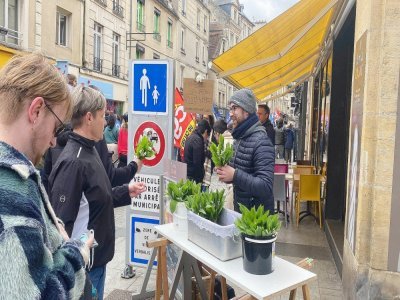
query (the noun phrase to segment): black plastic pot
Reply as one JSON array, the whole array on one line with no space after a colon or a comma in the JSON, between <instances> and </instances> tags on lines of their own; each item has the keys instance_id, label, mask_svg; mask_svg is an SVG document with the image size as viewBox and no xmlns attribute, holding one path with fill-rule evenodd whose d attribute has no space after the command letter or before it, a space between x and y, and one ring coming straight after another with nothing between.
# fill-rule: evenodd
<instances>
[{"instance_id":1,"label":"black plastic pot","mask_svg":"<svg viewBox=\"0 0 400 300\"><path fill-rule=\"evenodd\" d=\"M273 266L272 262L273 256L273 245L276 240L276 236L260 237L255 237L242 234L243 266L244 270L249 273L257 275L265 275L271 273L273 270Z\"/></svg>"}]
</instances>

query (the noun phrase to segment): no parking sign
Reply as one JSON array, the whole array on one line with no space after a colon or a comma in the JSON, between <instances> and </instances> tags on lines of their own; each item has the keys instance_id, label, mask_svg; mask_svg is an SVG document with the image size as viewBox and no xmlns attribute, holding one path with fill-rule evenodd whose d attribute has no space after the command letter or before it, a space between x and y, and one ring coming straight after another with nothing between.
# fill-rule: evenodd
<instances>
[{"instance_id":1,"label":"no parking sign","mask_svg":"<svg viewBox=\"0 0 400 300\"><path fill-rule=\"evenodd\" d=\"M153 145L153 149L156 154L151 157L147 158L142 161L145 166L154 166L158 164L164 156L165 150L165 139L164 134L161 128L154 122L148 121L140 124L135 133L134 138L134 148L136 149L138 143L142 136L146 136Z\"/></svg>"}]
</instances>

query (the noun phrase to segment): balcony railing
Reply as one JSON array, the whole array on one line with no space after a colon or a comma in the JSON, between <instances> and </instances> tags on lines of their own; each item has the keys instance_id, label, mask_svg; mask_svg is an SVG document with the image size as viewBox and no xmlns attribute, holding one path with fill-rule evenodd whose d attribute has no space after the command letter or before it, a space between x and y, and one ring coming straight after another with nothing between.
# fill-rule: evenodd
<instances>
[{"instance_id":1,"label":"balcony railing","mask_svg":"<svg viewBox=\"0 0 400 300\"><path fill-rule=\"evenodd\" d=\"M102 72L102 65L103 59L96 57L94 57L93 66L93 70L97 71Z\"/></svg>"},{"instance_id":2,"label":"balcony railing","mask_svg":"<svg viewBox=\"0 0 400 300\"><path fill-rule=\"evenodd\" d=\"M112 75L116 77L119 77L120 75L120 65L118 65L112 64Z\"/></svg>"},{"instance_id":3,"label":"balcony railing","mask_svg":"<svg viewBox=\"0 0 400 300\"><path fill-rule=\"evenodd\" d=\"M137 22L137 30L141 32L145 32L145 25L139 22Z\"/></svg>"},{"instance_id":4,"label":"balcony railing","mask_svg":"<svg viewBox=\"0 0 400 300\"><path fill-rule=\"evenodd\" d=\"M119 5L117 1L113 0L113 13L121 17L122 18L124 17L124 13L123 8L121 5Z\"/></svg>"},{"instance_id":5,"label":"balcony railing","mask_svg":"<svg viewBox=\"0 0 400 300\"><path fill-rule=\"evenodd\" d=\"M107 0L95 0L96 2L105 7L107 7Z\"/></svg>"},{"instance_id":6,"label":"balcony railing","mask_svg":"<svg viewBox=\"0 0 400 300\"><path fill-rule=\"evenodd\" d=\"M167 40L167 45L169 48L173 48L173 42L169 40Z\"/></svg>"},{"instance_id":7,"label":"balcony railing","mask_svg":"<svg viewBox=\"0 0 400 300\"><path fill-rule=\"evenodd\" d=\"M10 44L13 45L17 46L21 46L23 34L19 32L2 26L0 26L0 43Z\"/></svg>"},{"instance_id":8,"label":"balcony railing","mask_svg":"<svg viewBox=\"0 0 400 300\"><path fill-rule=\"evenodd\" d=\"M158 33L154 33L153 36L153 38L159 42L161 42L161 35Z\"/></svg>"}]
</instances>

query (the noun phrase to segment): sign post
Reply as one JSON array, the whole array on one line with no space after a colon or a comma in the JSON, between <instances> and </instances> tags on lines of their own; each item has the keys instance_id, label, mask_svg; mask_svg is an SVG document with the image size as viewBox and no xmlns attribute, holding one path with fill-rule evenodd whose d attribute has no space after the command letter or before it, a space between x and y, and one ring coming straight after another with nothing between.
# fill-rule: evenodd
<instances>
[{"instance_id":1,"label":"sign post","mask_svg":"<svg viewBox=\"0 0 400 300\"><path fill-rule=\"evenodd\" d=\"M152 227L162 223L163 207L162 197L163 193L162 176L166 159L171 159L173 151L173 106L174 102L173 71L173 62L169 60L136 60L130 62L129 95L128 114L129 112L128 133L128 160L134 160L134 149L141 138L146 135L153 144L154 155L144 160L140 173L135 176L134 181L145 182L147 190L137 197L132 199L132 204L126 210L126 263L125 274L134 266L146 267L151 257L151 249L146 248L146 241L156 238L157 234Z\"/></svg>"}]
</instances>

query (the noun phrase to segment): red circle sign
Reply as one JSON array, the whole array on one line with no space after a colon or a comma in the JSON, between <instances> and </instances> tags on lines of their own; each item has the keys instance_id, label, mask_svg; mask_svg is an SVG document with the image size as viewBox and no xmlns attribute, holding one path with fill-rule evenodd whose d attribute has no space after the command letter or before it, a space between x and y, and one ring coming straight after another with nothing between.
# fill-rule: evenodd
<instances>
[{"instance_id":1,"label":"red circle sign","mask_svg":"<svg viewBox=\"0 0 400 300\"><path fill-rule=\"evenodd\" d=\"M155 151L155 155L153 157L147 158L142 161L145 166L154 166L158 164L164 156L165 150L165 138L163 133L160 127L156 123L147 121L139 125L135 133L134 138L134 148L135 150L140 139L144 135L148 135L149 140L153 142L153 147Z\"/></svg>"}]
</instances>

